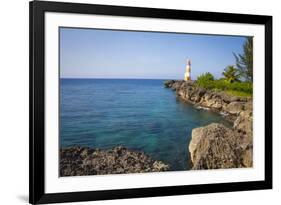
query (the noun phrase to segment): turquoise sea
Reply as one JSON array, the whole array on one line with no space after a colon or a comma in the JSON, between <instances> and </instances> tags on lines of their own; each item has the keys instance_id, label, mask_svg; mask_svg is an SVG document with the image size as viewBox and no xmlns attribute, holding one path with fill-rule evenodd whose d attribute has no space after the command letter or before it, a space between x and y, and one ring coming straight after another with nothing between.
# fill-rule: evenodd
<instances>
[{"instance_id":1,"label":"turquoise sea","mask_svg":"<svg viewBox=\"0 0 281 205\"><path fill-rule=\"evenodd\" d=\"M77 145L98 148L110 148L121 145L133 150L144 152L153 158L164 162L170 165L171 169L177 171L189 169L189 159L188 146L193 128L203 126L213 122L227 123L223 117L216 113L204 110L199 110L190 105L179 100L171 89L164 88L163 84L164 80L121 79L60 79L60 146L65 147Z\"/></svg>"}]
</instances>

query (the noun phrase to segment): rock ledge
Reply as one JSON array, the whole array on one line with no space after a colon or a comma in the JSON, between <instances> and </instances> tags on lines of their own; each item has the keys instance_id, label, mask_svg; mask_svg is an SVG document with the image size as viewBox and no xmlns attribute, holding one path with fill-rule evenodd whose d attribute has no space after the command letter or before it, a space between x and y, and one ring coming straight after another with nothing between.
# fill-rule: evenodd
<instances>
[{"instance_id":1,"label":"rock ledge","mask_svg":"<svg viewBox=\"0 0 281 205\"><path fill-rule=\"evenodd\" d=\"M112 149L107 150L93 149L85 147L72 147L60 149L60 176L74 176L93 175L116 174L132 173L155 172L160 172L169 170L169 166L160 161L154 160L145 154L140 152L131 151L124 147L119 146Z\"/></svg>"}]
</instances>

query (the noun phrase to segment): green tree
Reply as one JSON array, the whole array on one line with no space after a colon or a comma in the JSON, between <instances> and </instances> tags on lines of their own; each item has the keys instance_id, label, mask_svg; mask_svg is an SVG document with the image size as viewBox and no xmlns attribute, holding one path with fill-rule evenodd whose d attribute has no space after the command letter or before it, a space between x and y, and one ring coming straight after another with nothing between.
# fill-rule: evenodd
<instances>
[{"instance_id":1,"label":"green tree","mask_svg":"<svg viewBox=\"0 0 281 205\"><path fill-rule=\"evenodd\" d=\"M197 77L196 84L197 85L201 87L207 88L211 89L211 88L213 85L214 80L214 76L211 73L207 72L208 73L204 73Z\"/></svg>"},{"instance_id":2,"label":"green tree","mask_svg":"<svg viewBox=\"0 0 281 205\"><path fill-rule=\"evenodd\" d=\"M224 70L222 74L223 75L225 80L230 83L235 82L239 82L240 74L239 70L233 66L227 66Z\"/></svg>"},{"instance_id":3,"label":"green tree","mask_svg":"<svg viewBox=\"0 0 281 205\"><path fill-rule=\"evenodd\" d=\"M204 73L200 75L197 77L197 81L213 81L214 79L214 77L211 73L207 72L205 73Z\"/></svg>"},{"instance_id":4,"label":"green tree","mask_svg":"<svg viewBox=\"0 0 281 205\"><path fill-rule=\"evenodd\" d=\"M234 52L234 56L236 60L236 65L239 70L242 77L247 81L253 82L253 38L251 37L247 37L245 42L243 46L243 53L241 54L235 54Z\"/></svg>"}]
</instances>

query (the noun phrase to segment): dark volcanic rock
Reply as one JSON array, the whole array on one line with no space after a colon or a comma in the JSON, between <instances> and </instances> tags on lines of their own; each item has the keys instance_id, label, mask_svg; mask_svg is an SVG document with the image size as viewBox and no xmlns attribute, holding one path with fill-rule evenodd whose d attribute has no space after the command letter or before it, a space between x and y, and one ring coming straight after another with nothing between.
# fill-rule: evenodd
<instances>
[{"instance_id":1,"label":"dark volcanic rock","mask_svg":"<svg viewBox=\"0 0 281 205\"><path fill-rule=\"evenodd\" d=\"M175 81L172 85L171 87L173 91L174 90L178 91L181 86L183 83L183 81Z\"/></svg>"},{"instance_id":2,"label":"dark volcanic rock","mask_svg":"<svg viewBox=\"0 0 281 205\"><path fill-rule=\"evenodd\" d=\"M168 80L164 82L164 86L167 88L170 88L175 82L175 80Z\"/></svg>"},{"instance_id":3,"label":"dark volcanic rock","mask_svg":"<svg viewBox=\"0 0 281 205\"><path fill-rule=\"evenodd\" d=\"M94 175L114 174L131 173L154 172L168 171L169 166L160 161L153 160L148 156L143 153L131 151L123 147L119 146L112 149L106 150L93 149L89 148L81 147L75 147L65 148L60 150L60 176L71 176Z\"/></svg>"}]
</instances>

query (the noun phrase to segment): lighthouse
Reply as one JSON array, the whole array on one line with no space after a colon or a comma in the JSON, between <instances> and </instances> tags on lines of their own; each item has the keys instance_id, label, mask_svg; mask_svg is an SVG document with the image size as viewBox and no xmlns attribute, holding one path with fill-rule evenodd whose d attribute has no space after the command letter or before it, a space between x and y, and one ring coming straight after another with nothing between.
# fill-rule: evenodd
<instances>
[{"instance_id":1,"label":"lighthouse","mask_svg":"<svg viewBox=\"0 0 281 205\"><path fill-rule=\"evenodd\" d=\"M187 60L186 70L185 71L184 80L187 81L191 80L191 61L189 60Z\"/></svg>"}]
</instances>

